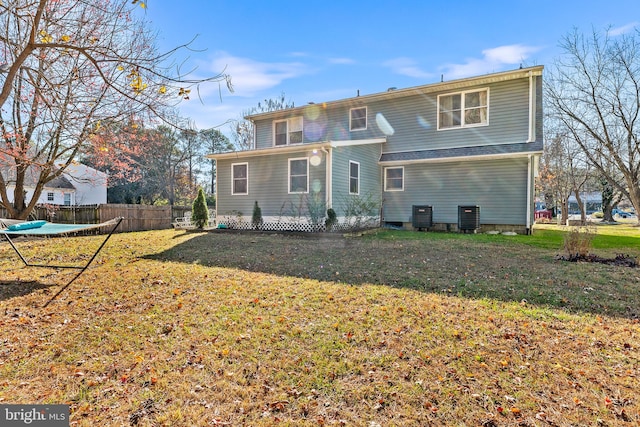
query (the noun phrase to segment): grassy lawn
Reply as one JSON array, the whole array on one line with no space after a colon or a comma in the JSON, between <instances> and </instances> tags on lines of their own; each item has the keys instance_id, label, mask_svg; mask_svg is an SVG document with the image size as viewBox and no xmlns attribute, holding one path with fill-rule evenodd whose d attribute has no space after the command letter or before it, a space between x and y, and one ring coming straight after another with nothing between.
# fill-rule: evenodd
<instances>
[{"instance_id":1,"label":"grassy lawn","mask_svg":"<svg viewBox=\"0 0 640 427\"><path fill-rule=\"evenodd\" d=\"M286 426L349 425L370 427L398 425L469 426L640 426L640 268L558 261L564 230L553 226L537 227L533 236L474 235L386 231L355 238L316 236L184 232L169 230L114 235L91 268L46 308L41 308L73 272L24 268L5 242L0 248L0 403L70 403L72 426L184 426L217 425ZM101 236L18 242L21 251L42 261L80 261L102 241ZM605 257L621 253L640 256L640 230L624 226L599 227L593 242L594 252Z\"/></svg>"}]
</instances>

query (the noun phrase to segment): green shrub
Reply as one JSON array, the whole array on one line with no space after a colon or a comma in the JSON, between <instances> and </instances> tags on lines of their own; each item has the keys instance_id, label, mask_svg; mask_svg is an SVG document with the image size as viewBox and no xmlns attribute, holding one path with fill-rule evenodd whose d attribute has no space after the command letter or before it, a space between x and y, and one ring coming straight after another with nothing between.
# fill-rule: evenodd
<instances>
[{"instance_id":1,"label":"green shrub","mask_svg":"<svg viewBox=\"0 0 640 427\"><path fill-rule=\"evenodd\" d=\"M330 231L332 227L336 224L337 224L337 216L335 211L332 207L327 210L327 217L325 221L325 226L327 231Z\"/></svg>"},{"instance_id":2,"label":"green shrub","mask_svg":"<svg viewBox=\"0 0 640 427\"><path fill-rule=\"evenodd\" d=\"M263 223L262 213L257 201L255 201L254 204L253 212L252 217L252 225L254 229L259 230L261 227Z\"/></svg>"},{"instance_id":3,"label":"green shrub","mask_svg":"<svg viewBox=\"0 0 640 427\"><path fill-rule=\"evenodd\" d=\"M202 188L200 188L197 196L193 203L192 208L192 220L196 228L203 229L208 223L209 217L209 213L204 192Z\"/></svg>"}]
</instances>

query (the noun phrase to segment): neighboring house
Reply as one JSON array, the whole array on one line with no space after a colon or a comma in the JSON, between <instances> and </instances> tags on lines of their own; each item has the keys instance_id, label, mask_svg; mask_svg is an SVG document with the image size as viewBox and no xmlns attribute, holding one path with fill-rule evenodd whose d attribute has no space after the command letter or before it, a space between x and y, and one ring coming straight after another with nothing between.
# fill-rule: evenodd
<instances>
[{"instance_id":1,"label":"neighboring house","mask_svg":"<svg viewBox=\"0 0 640 427\"><path fill-rule=\"evenodd\" d=\"M64 176L71 182L75 189L75 205L95 205L107 203L107 174L82 164L78 163L72 163L65 169Z\"/></svg>"},{"instance_id":2,"label":"neighboring house","mask_svg":"<svg viewBox=\"0 0 640 427\"><path fill-rule=\"evenodd\" d=\"M48 182L45 186L39 198L38 203L41 204L62 205L67 206L84 205L103 204L107 203L107 175L90 167L77 163L73 163L58 177ZM25 188L26 194L26 200L30 200L34 191L38 172L34 169L27 172ZM15 187L10 180L6 188L11 202L13 202L14 189Z\"/></svg>"},{"instance_id":3,"label":"neighboring house","mask_svg":"<svg viewBox=\"0 0 640 427\"><path fill-rule=\"evenodd\" d=\"M406 228L422 227L446 230L468 229L469 218L483 230L495 229L529 233L534 220L534 182L542 149L542 66L521 69L403 89L391 89L386 92L247 116L255 126L255 146L251 150L207 155L217 161L217 219L238 227L250 227L254 202L259 202L264 222L262 228L302 230L322 228L327 208L334 208L339 221L353 221L355 211L372 200L379 200L378 209L370 209L369 215L381 224ZM429 217L428 226L424 225L426 212Z\"/></svg>"},{"instance_id":4,"label":"neighboring house","mask_svg":"<svg viewBox=\"0 0 640 427\"><path fill-rule=\"evenodd\" d=\"M602 212L602 192L581 192L580 195L581 200L585 207L585 213L589 215L595 212ZM581 213L580 210L575 193L571 193L568 199L568 206L569 214L573 215Z\"/></svg>"}]
</instances>

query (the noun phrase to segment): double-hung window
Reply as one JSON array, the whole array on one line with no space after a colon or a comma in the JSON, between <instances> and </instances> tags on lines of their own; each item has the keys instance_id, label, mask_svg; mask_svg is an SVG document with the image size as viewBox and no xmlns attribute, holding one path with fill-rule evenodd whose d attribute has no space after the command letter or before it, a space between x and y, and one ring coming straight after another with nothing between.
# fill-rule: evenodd
<instances>
[{"instance_id":1,"label":"double-hung window","mask_svg":"<svg viewBox=\"0 0 640 427\"><path fill-rule=\"evenodd\" d=\"M489 89L482 89L480 90L468 91L438 96L438 130L475 126L488 125L488 107Z\"/></svg>"},{"instance_id":2,"label":"double-hung window","mask_svg":"<svg viewBox=\"0 0 640 427\"><path fill-rule=\"evenodd\" d=\"M360 169L360 165L358 162L350 161L349 164L349 194L353 194L355 195L359 194Z\"/></svg>"},{"instance_id":3,"label":"double-hung window","mask_svg":"<svg viewBox=\"0 0 640 427\"><path fill-rule=\"evenodd\" d=\"M294 144L298 144L303 142L303 117L295 117L284 120L276 121L274 123L274 145L279 146Z\"/></svg>"},{"instance_id":4,"label":"double-hung window","mask_svg":"<svg viewBox=\"0 0 640 427\"><path fill-rule=\"evenodd\" d=\"M53 202L55 200L54 195L54 193L52 192L48 192L47 195L47 201L49 202Z\"/></svg>"},{"instance_id":5,"label":"double-hung window","mask_svg":"<svg viewBox=\"0 0 640 427\"><path fill-rule=\"evenodd\" d=\"M384 191L404 191L404 167L389 167L385 168L384 181Z\"/></svg>"},{"instance_id":6,"label":"double-hung window","mask_svg":"<svg viewBox=\"0 0 640 427\"><path fill-rule=\"evenodd\" d=\"M350 109L350 131L365 130L367 129L367 107L360 107L358 108L354 108Z\"/></svg>"},{"instance_id":7,"label":"double-hung window","mask_svg":"<svg viewBox=\"0 0 640 427\"><path fill-rule=\"evenodd\" d=\"M232 165L232 195L248 195L248 163L237 163Z\"/></svg>"},{"instance_id":8,"label":"double-hung window","mask_svg":"<svg viewBox=\"0 0 640 427\"><path fill-rule=\"evenodd\" d=\"M308 158L299 158L297 159L289 159L289 170L288 174L289 178L288 180L289 184L288 193L308 193L309 183L309 166Z\"/></svg>"}]
</instances>

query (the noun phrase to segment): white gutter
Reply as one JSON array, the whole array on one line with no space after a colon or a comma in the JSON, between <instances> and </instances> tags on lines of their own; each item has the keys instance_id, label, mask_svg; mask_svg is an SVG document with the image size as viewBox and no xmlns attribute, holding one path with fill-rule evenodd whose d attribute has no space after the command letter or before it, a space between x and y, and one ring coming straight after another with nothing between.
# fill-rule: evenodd
<instances>
[{"instance_id":1,"label":"white gutter","mask_svg":"<svg viewBox=\"0 0 640 427\"><path fill-rule=\"evenodd\" d=\"M257 156L282 154L286 153L317 150L330 147L332 143L324 141L319 143L310 143L291 145L248 150L209 154L205 155L206 158L213 159L232 159Z\"/></svg>"},{"instance_id":2,"label":"white gutter","mask_svg":"<svg viewBox=\"0 0 640 427\"><path fill-rule=\"evenodd\" d=\"M385 136L380 138L375 138L356 140L332 140L310 143L305 143L290 145L248 150L209 154L205 155L206 158L213 159L231 159L267 155L274 155L295 152L318 150L350 146L374 144L382 144L388 140Z\"/></svg>"},{"instance_id":3,"label":"white gutter","mask_svg":"<svg viewBox=\"0 0 640 427\"><path fill-rule=\"evenodd\" d=\"M514 153L506 153L492 154L469 156L457 156L427 159L405 160L383 161L379 161L378 164L386 166L395 166L411 164L430 163L441 163L465 161L486 160L494 160L506 158L521 158L526 156L530 156L534 154L542 154L542 151L534 151L536 152Z\"/></svg>"},{"instance_id":4,"label":"white gutter","mask_svg":"<svg viewBox=\"0 0 640 427\"><path fill-rule=\"evenodd\" d=\"M355 140L330 140L328 141L334 148L350 146L362 145L377 144L381 144L387 142L387 137L382 137L380 138L363 139Z\"/></svg>"}]
</instances>

